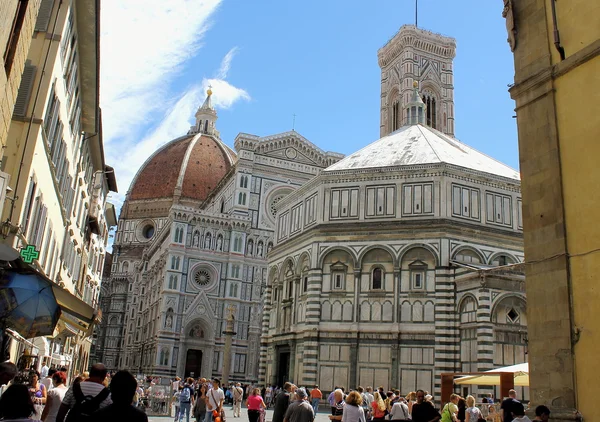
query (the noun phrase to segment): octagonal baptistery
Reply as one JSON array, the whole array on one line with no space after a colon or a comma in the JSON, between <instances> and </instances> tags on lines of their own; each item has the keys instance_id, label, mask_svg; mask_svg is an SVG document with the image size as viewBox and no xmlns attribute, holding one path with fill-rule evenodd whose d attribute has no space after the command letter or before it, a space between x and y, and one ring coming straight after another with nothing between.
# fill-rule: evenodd
<instances>
[{"instance_id":1,"label":"octagonal baptistery","mask_svg":"<svg viewBox=\"0 0 600 422\"><path fill-rule=\"evenodd\" d=\"M434 392L434 397L440 398L439 372L483 371L526 361L526 304L524 292L522 215L519 173L452 137L423 124L424 106L415 86L413 98L406 111L408 124L323 170L321 174L277 203L276 245L270 253L263 326L267 354L261 362L264 382L279 384L285 376L303 385L318 384L325 392L336 386L381 385L407 392L422 389ZM482 387L471 394L495 393ZM288 375L280 368L290 368Z\"/></svg>"},{"instance_id":2,"label":"octagonal baptistery","mask_svg":"<svg viewBox=\"0 0 600 422\"><path fill-rule=\"evenodd\" d=\"M216 137L199 133L178 138L164 145L148 158L139 170L132 183L126 198L126 215L121 216L125 218L132 218L155 217L167 214L171 205L175 203L194 205L201 204L215 189L226 174L231 170L237 159L235 153Z\"/></svg>"}]
</instances>

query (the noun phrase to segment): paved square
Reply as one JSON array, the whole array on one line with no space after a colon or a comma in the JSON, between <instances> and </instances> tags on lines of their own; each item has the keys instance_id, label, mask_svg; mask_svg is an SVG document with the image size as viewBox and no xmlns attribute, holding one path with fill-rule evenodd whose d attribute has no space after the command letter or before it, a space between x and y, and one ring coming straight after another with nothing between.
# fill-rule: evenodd
<instances>
[{"instance_id":1,"label":"paved square","mask_svg":"<svg viewBox=\"0 0 600 422\"><path fill-rule=\"evenodd\" d=\"M242 409L241 418L234 418L232 409L231 405L225 405L226 419L227 422L248 422L247 410L244 406ZM329 422L329 406L321 405L314 422ZM165 422L174 420L174 417L162 417L153 416L149 417L149 422ZM266 422L270 422L272 420L273 410L269 409L266 416ZM196 419L190 418L190 422L195 422Z\"/></svg>"}]
</instances>

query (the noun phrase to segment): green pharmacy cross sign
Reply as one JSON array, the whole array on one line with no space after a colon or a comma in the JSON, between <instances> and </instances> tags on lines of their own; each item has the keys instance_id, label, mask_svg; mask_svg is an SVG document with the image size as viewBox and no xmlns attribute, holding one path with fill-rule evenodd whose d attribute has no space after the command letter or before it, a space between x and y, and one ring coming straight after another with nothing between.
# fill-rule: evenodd
<instances>
[{"instance_id":1,"label":"green pharmacy cross sign","mask_svg":"<svg viewBox=\"0 0 600 422\"><path fill-rule=\"evenodd\" d=\"M30 264L35 260L39 258L40 253L36 249L34 245L29 245L26 247L21 249L20 254L22 258L25 263Z\"/></svg>"}]
</instances>

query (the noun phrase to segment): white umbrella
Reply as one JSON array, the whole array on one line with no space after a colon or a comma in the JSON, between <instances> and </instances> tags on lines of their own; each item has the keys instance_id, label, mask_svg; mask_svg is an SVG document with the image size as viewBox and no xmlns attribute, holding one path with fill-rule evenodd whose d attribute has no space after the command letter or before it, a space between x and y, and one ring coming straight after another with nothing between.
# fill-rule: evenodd
<instances>
[{"instance_id":1,"label":"white umbrella","mask_svg":"<svg viewBox=\"0 0 600 422\"><path fill-rule=\"evenodd\" d=\"M499 372L508 372L514 374L514 386L529 386L529 368L528 363L522 363L520 364L494 369L486 372L496 373ZM500 385L500 374L491 374L489 375L480 375L466 376L455 379L454 383L458 385Z\"/></svg>"}]
</instances>

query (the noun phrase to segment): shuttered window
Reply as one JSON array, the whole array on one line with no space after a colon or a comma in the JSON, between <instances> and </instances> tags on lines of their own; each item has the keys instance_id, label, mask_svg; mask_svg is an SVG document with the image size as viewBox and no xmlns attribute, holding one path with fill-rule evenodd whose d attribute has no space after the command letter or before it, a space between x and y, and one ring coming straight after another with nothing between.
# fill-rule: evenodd
<instances>
[{"instance_id":1,"label":"shuttered window","mask_svg":"<svg viewBox=\"0 0 600 422\"><path fill-rule=\"evenodd\" d=\"M35 31L46 32L49 24L54 3L54 0L42 0L39 8L38 15L35 26Z\"/></svg>"},{"instance_id":2,"label":"shuttered window","mask_svg":"<svg viewBox=\"0 0 600 422\"><path fill-rule=\"evenodd\" d=\"M13 113L14 116L25 117L26 115L33 86L35 78L36 71L36 67L26 62L22 76L21 83L18 92Z\"/></svg>"}]
</instances>

